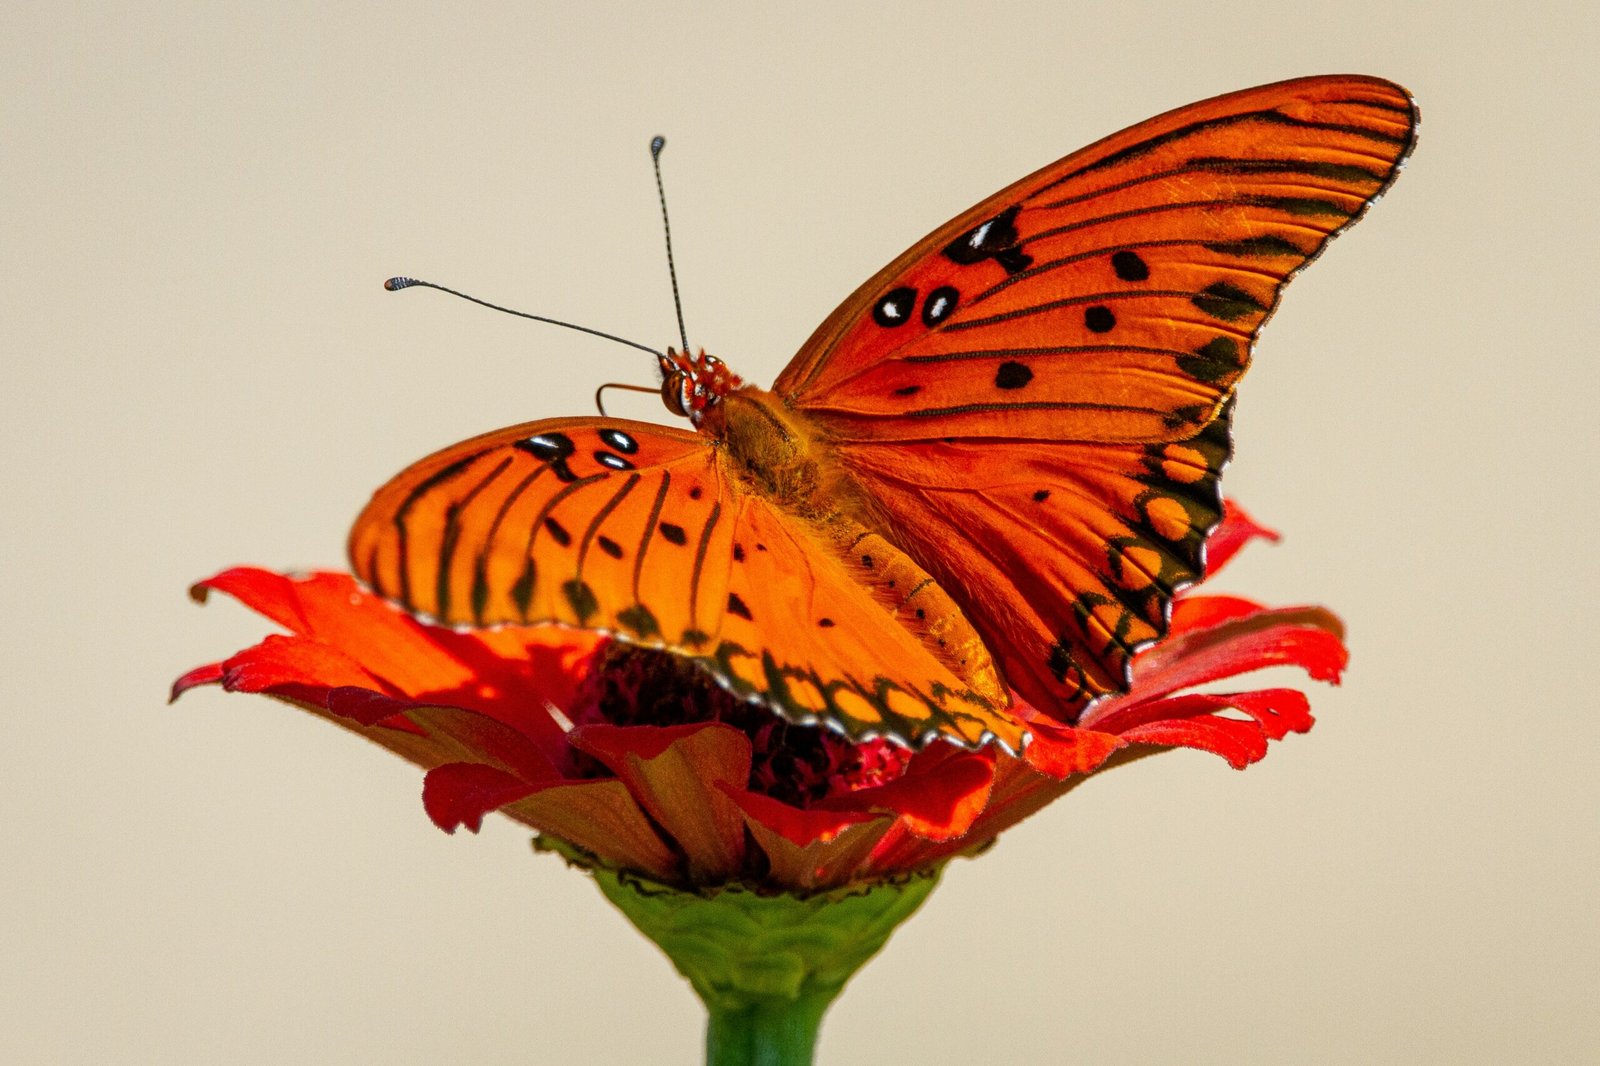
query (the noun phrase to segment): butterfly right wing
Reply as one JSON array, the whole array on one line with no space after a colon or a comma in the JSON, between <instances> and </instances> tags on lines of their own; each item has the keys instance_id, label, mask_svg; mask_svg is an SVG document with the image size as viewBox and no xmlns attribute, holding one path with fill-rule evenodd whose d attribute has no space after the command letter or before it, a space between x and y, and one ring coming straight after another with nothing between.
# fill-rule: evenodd
<instances>
[{"instance_id":1,"label":"butterfly right wing","mask_svg":"<svg viewBox=\"0 0 1600 1066\"><path fill-rule=\"evenodd\" d=\"M376 593L426 621L468 627L554 623L607 632L627 641L688 656L737 693L759 699L797 723L828 722L854 738L885 734L915 744L939 734L971 747L995 738L1015 752L1027 732L1021 723L956 675L855 571L825 530L784 511L727 470L717 442L692 432L614 418L568 418L529 423L483 435L424 458L378 490L351 530L349 551L355 574Z\"/></svg>"}]
</instances>

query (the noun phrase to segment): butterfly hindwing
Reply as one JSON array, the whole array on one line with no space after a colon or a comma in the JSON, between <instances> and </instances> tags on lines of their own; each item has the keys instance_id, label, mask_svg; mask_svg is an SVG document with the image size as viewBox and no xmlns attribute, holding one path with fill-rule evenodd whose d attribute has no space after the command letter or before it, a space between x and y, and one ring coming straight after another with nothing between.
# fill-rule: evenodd
<instances>
[{"instance_id":1,"label":"butterfly hindwing","mask_svg":"<svg viewBox=\"0 0 1600 1066\"><path fill-rule=\"evenodd\" d=\"M878 507L893 520L898 539L927 566L944 588L981 591L981 608L966 608L1012 688L1038 708L1071 715L1097 696L1125 688L1124 671L1135 650L1165 633L1172 596L1202 575L1205 537L1222 516L1218 476L1230 453L1228 408L1199 435L1187 441L1134 444L1029 441L1002 448L988 440L932 442L916 449L875 441L840 447L841 458L872 491Z\"/></svg>"},{"instance_id":2,"label":"butterfly hindwing","mask_svg":"<svg viewBox=\"0 0 1600 1066\"><path fill-rule=\"evenodd\" d=\"M1002 708L1004 692L975 690L955 663L942 662L852 568L828 531L779 509L724 468L723 451L705 436L650 424L599 417L531 422L469 440L417 463L378 491L351 531L350 554L357 576L378 594L428 621L470 627L554 623L606 631L628 641L685 655L699 662L735 692L761 699L797 722L827 722L855 737L888 734L913 743L941 734L973 747L993 738L1018 751L1025 729Z\"/></svg>"}]
</instances>

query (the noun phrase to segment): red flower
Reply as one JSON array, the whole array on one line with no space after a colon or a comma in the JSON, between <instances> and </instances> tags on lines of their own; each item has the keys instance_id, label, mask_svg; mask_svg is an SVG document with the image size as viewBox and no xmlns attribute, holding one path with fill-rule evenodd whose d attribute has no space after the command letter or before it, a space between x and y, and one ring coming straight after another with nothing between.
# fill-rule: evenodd
<instances>
[{"instance_id":1,"label":"red flower","mask_svg":"<svg viewBox=\"0 0 1600 1066\"><path fill-rule=\"evenodd\" d=\"M198 584L194 595L225 591L290 631L181 677L173 697L201 684L276 696L346 727L424 767L423 805L441 829L478 828L484 813L499 811L609 867L689 889L731 883L799 893L886 878L976 850L1097 770L1175 745L1208 749L1240 769L1264 756L1268 742L1311 727L1305 695L1282 687L1221 695L1192 689L1270 665L1298 665L1316 680L1336 681L1346 659L1339 621L1322 607L1272 609L1228 596L1190 595L1178 599L1168 637L1135 658L1132 691L1095 706L1073 727L1030 712L1035 739L1018 758L991 747L973 753L939 741L916 753L886 741L852 744L825 729L795 726L727 693L687 661L582 632L548 627L461 632L423 625L360 590L346 573L287 575L237 567ZM1213 572L1249 539L1272 535L1233 507L1210 545Z\"/></svg>"}]
</instances>

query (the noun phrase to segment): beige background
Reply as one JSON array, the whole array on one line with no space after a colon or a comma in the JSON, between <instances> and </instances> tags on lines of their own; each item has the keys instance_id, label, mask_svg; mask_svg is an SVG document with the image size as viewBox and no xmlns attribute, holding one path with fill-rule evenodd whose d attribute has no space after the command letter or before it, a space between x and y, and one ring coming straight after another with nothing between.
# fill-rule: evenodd
<instances>
[{"instance_id":1,"label":"beige background","mask_svg":"<svg viewBox=\"0 0 1600 1066\"><path fill-rule=\"evenodd\" d=\"M944 888L846 994L824 1028L823 1062L1569 1063L1600 1058L1595 607L1596 451L1596 21L1587 4L970 3L864 11L851 4L679 6L370 4L66 5L8 2L0 45L4 559L0 1059L23 1063L696 1062L701 1018L686 986L589 886L506 824L447 838L423 818L414 770L275 703L208 692L162 706L172 676L253 641L269 627L228 602L197 610L183 589L224 565L339 566L346 524L377 483L432 448L504 423L587 410L595 383L653 377L637 353L418 292L391 297L378 282L403 271L661 345L675 337L645 142L663 131L690 335L763 383L854 284L935 224L1001 185L1089 140L1177 104L1283 77L1359 70L1407 82L1425 113L1421 148L1388 199L1293 286L1243 390L1231 492L1289 536L1240 560L1228 586L1274 601L1324 600L1349 619L1354 662L1344 689L1316 693L1321 725L1243 775L1202 754L1178 753L1098 781L948 874ZM653 400L622 397L619 408L656 418Z\"/></svg>"}]
</instances>

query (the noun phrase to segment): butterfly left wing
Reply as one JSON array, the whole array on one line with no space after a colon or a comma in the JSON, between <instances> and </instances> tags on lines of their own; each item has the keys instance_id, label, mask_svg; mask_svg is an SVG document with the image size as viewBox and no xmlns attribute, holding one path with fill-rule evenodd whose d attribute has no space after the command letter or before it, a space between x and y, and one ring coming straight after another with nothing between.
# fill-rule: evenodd
<instances>
[{"instance_id":1,"label":"butterfly left wing","mask_svg":"<svg viewBox=\"0 0 1600 1066\"><path fill-rule=\"evenodd\" d=\"M1219 515L1217 475L1229 452L1224 407L1284 284L1388 187L1413 143L1416 112L1405 90L1377 78L1332 76L1277 83L1180 108L1109 137L1044 168L953 219L875 275L825 321L774 385L774 391L818 426L906 546L961 601L1016 690L1039 707L1069 717L1100 693L1124 688L1132 651L1164 631L1171 595L1202 572L1204 539Z\"/></svg>"},{"instance_id":2,"label":"butterfly left wing","mask_svg":"<svg viewBox=\"0 0 1600 1066\"><path fill-rule=\"evenodd\" d=\"M377 491L352 528L348 550L356 574L371 590L427 621L470 627L554 623L607 632L625 641L689 656L734 691L763 701L796 722L828 722L854 738L886 734L914 744L942 735L970 747L995 739L1015 752L1023 744L1026 728L1003 708L1004 693L971 674L959 675L927 646L915 627L895 621L898 609L910 615L920 604L887 603L823 528L783 511L727 469L722 447L700 434L651 424L604 418L567 418L531 423L483 435L424 458Z\"/></svg>"}]
</instances>

